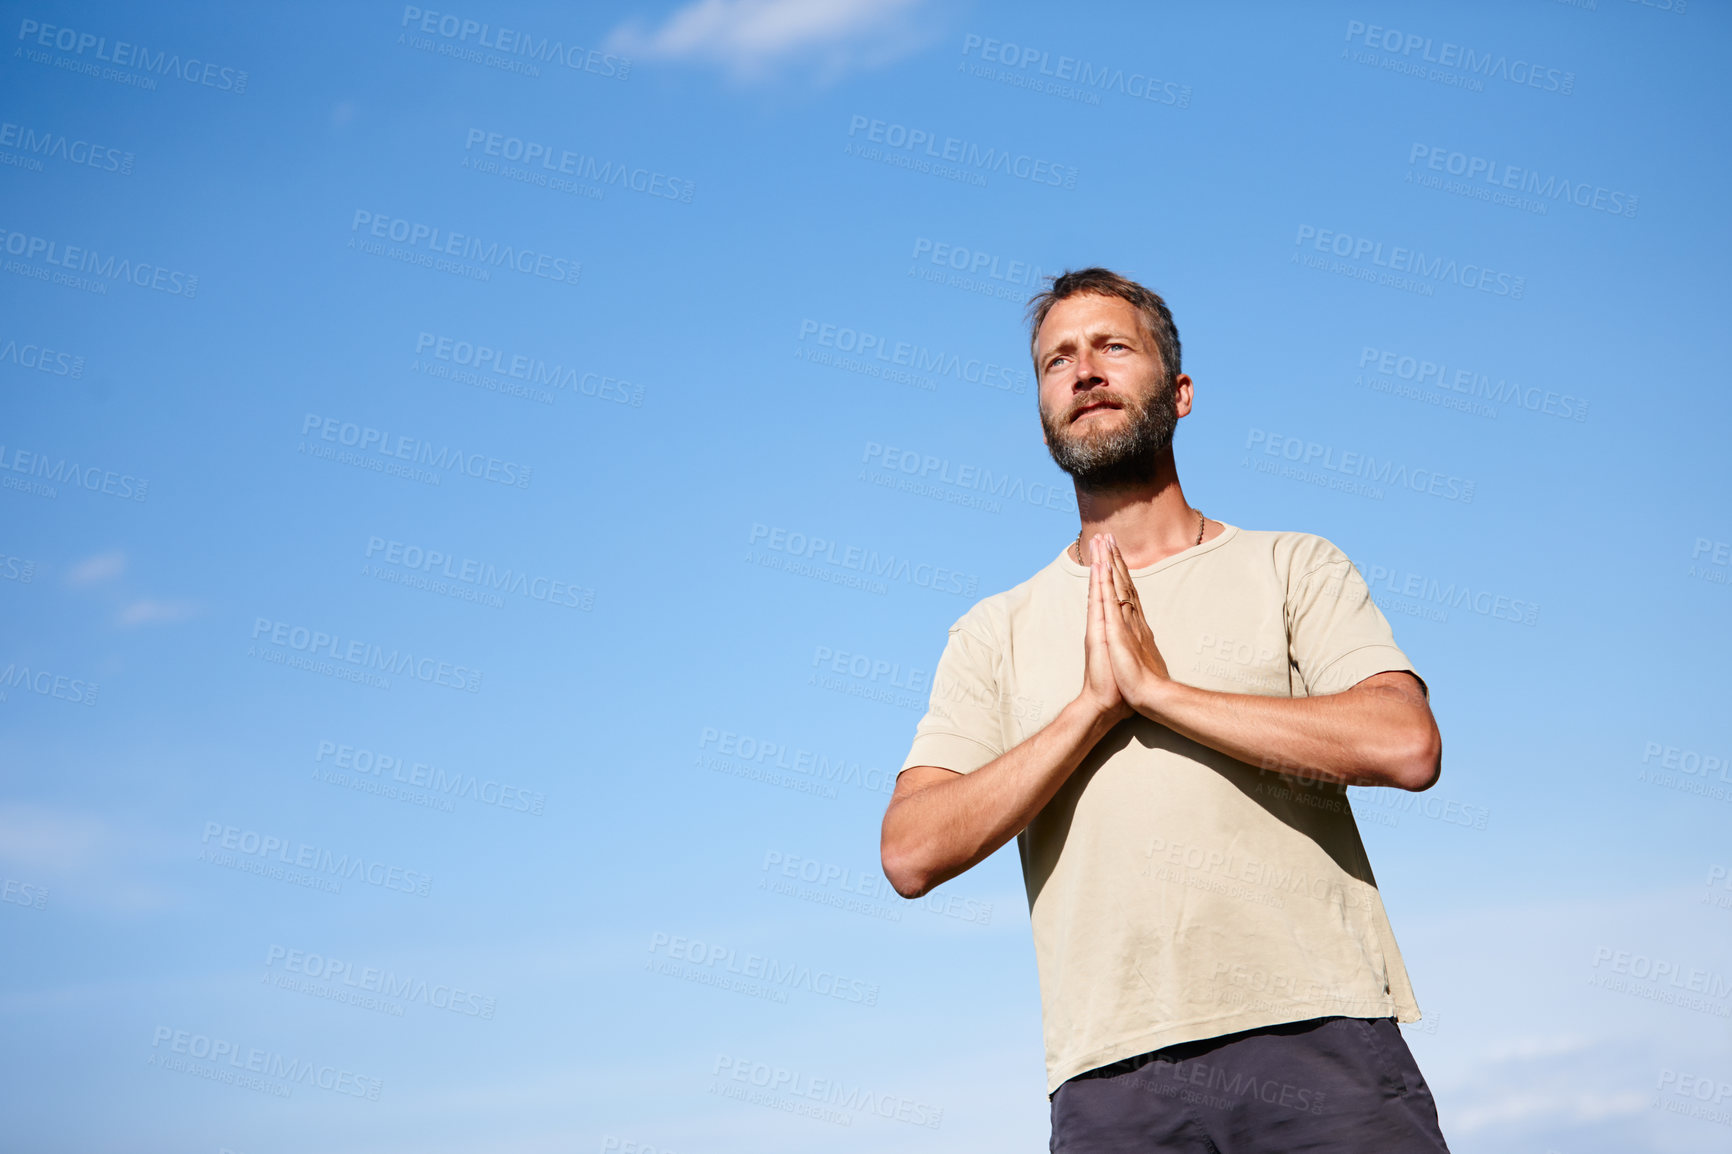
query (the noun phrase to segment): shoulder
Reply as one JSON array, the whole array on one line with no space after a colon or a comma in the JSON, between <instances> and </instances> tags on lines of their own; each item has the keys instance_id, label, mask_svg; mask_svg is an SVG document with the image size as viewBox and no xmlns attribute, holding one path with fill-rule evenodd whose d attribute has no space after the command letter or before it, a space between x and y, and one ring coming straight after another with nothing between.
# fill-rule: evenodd
<instances>
[{"instance_id":1,"label":"shoulder","mask_svg":"<svg viewBox=\"0 0 1732 1154\"><path fill-rule=\"evenodd\" d=\"M1009 636L1011 623L1046 596L1062 590L1062 586L1073 578L1060 567L1056 556L1052 562L1023 581L1008 589L991 594L977 601L950 625L950 633L964 632L997 648Z\"/></svg>"},{"instance_id":2,"label":"shoulder","mask_svg":"<svg viewBox=\"0 0 1732 1154\"><path fill-rule=\"evenodd\" d=\"M1266 558L1283 583L1290 587L1303 583L1306 578L1323 571L1339 574L1343 572L1341 566L1352 567L1352 562L1348 555L1331 540L1318 534L1288 530L1256 530L1240 529L1241 548L1253 551L1261 558Z\"/></svg>"}]
</instances>

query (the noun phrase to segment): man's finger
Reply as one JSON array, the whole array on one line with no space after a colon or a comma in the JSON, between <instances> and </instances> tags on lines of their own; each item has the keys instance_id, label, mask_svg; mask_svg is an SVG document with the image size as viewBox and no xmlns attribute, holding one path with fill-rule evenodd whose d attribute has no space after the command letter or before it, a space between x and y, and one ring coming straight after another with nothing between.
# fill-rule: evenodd
<instances>
[{"instance_id":1,"label":"man's finger","mask_svg":"<svg viewBox=\"0 0 1732 1154\"><path fill-rule=\"evenodd\" d=\"M1115 577L1118 582L1118 586L1124 590L1118 596L1131 600L1140 612L1140 597L1123 556L1117 545L1115 536L1110 543L1110 551Z\"/></svg>"},{"instance_id":2,"label":"man's finger","mask_svg":"<svg viewBox=\"0 0 1732 1154\"><path fill-rule=\"evenodd\" d=\"M1110 542L1107 547L1110 569L1116 601L1131 601L1133 605L1140 610L1140 604L1135 587L1129 576L1128 570L1124 569L1122 557L1117 551L1116 542ZM1117 606L1121 611L1123 606Z\"/></svg>"},{"instance_id":3,"label":"man's finger","mask_svg":"<svg viewBox=\"0 0 1732 1154\"><path fill-rule=\"evenodd\" d=\"M1100 568L1096 561L1095 540L1091 537L1088 548L1089 574L1089 597L1088 610L1091 627L1098 623L1104 626L1104 618Z\"/></svg>"},{"instance_id":4,"label":"man's finger","mask_svg":"<svg viewBox=\"0 0 1732 1154\"><path fill-rule=\"evenodd\" d=\"M1090 611L1095 621L1097 644L1103 651L1100 656L1108 662L1105 669L1111 675L1111 653L1125 644L1124 625L1113 591L1113 576L1108 563L1106 541L1098 537L1091 539L1091 578L1094 595Z\"/></svg>"},{"instance_id":5,"label":"man's finger","mask_svg":"<svg viewBox=\"0 0 1732 1154\"><path fill-rule=\"evenodd\" d=\"M1109 648L1116 649L1126 644L1126 629L1123 613L1123 606L1117 603L1125 596L1118 588L1119 579L1109 560L1110 548L1104 540L1101 544L1102 592L1102 611Z\"/></svg>"}]
</instances>

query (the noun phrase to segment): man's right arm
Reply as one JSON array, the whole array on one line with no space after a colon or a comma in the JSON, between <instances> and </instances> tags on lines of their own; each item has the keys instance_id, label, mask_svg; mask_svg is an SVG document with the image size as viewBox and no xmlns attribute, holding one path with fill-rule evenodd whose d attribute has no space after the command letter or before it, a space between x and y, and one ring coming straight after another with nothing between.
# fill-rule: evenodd
<instances>
[{"instance_id":1,"label":"man's right arm","mask_svg":"<svg viewBox=\"0 0 1732 1154\"><path fill-rule=\"evenodd\" d=\"M1082 696L1067 704L1050 724L999 757L967 775L935 766L912 766L900 773L881 828L881 857L886 876L901 896L914 899L974 866L1021 832L1053 797L1094 746L1124 715L1092 705Z\"/></svg>"},{"instance_id":2,"label":"man's right arm","mask_svg":"<svg viewBox=\"0 0 1732 1154\"><path fill-rule=\"evenodd\" d=\"M1118 690L1107 649L1106 604L1110 580L1098 538L1090 538L1091 569L1085 635L1084 683L1080 693L1037 733L969 774L932 766L910 766L899 775L881 829L881 859L886 876L899 894L914 899L979 863L1027 827L1105 734L1135 711Z\"/></svg>"}]
</instances>

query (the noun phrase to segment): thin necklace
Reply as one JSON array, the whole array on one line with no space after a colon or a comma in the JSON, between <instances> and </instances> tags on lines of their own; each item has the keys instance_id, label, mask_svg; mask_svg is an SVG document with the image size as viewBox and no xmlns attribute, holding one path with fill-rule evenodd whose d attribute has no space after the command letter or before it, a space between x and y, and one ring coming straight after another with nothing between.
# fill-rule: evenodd
<instances>
[{"instance_id":1,"label":"thin necklace","mask_svg":"<svg viewBox=\"0 0 1732 1154\"><path fill-rule=\"evenodd\" d=\"M1199 509L1199 531L1196 544L1201 545L1206 525L1206 519ZM1086 565L1082 558L1080 546L1083 531L1080 528L1074 547L1076 551L1078 565Z\"/></svg>"}]
</instances>

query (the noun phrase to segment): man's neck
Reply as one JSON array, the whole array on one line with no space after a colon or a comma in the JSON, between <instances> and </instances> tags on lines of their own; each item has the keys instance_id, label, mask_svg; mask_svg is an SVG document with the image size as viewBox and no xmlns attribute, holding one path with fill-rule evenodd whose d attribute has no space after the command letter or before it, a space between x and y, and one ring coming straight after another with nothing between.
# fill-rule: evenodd
<instances>
[{"instance_id":1,"label":"man's neck","mask_svg":"<svg viewBox=\"0 0 1732 1154\"><path fill-rule=\"evenodd\" d=\"M1200 516L1187 502L1174 471L1164 467L1148 485L1108 490L1077 490L1083 564L1087 564L1087 543L1095 534L1112 533L1129 569L1143 569L1198 544ZM1219 522L1205 521L1204 539L1220 532ZM1074 559L1079 549L1073 548L1070 554Z\"/></svg>"}]
</instances>

